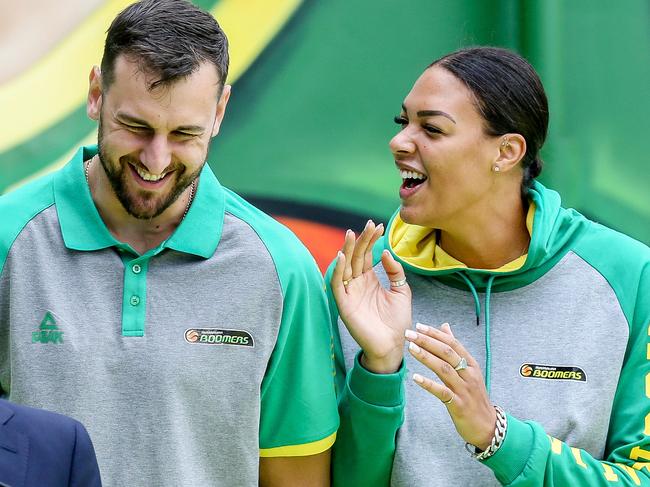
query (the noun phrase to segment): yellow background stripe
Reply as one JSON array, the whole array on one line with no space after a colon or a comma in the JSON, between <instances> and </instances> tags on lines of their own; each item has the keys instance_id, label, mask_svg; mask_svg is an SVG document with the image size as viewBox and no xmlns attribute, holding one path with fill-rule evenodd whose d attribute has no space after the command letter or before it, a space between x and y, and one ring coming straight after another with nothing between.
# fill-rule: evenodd
<instances>
[{"instance_id":1,"label":"yellow background stripe","mask_svg":"<svg viewBox=\"0 0 650 487\"><path fill-rule=\"evenodd\" d=\"M283 26L303 0L276 0L272 1L264 0L221 0L211 12L218 21L228 38L230 49L230 68L227 82L232 84L247 69Z\"/></svg>"},{"instance_id":2,"label":"yellow background stripe","mask_svg":"<svg viewBox=\"0 0 650 487\"><path fill-rule=\"evenodd\" d=\"M33 137L86 101L88 74L92 66L100 63L105 33L114 16L133 0L109 0L36 65L0 88L0 106L5 107L7 116L0 117L0 152L5 150ZM231 63L228 78L228 83L234 83L248 68L295 11L303 0L277 0L270 2L263 0L248 0L244 3L236 0L221 0L211 11L228 37ZM36 177L55 171L64 165L80 145L96 143L95 131L80 140L72 143L69 151L61 158L37 173L14 184L4 192L8 192ZM61 71L63 65L66 69L66 76L59 78L51 74Z\"/></svg>"},{"instance_id":3,"label":"yellow background stripe","mask_svg":"<svg viewBox=\"0 0 650 487\"><path fill-rule=\"evenodd\" d=\"M260 449L260 457L281 457L304 456L313 455L324 452L334 444L336 437L336 432L331 435L321 440L315 442L299 445L294 445L265 449Z\"/></svg>"},{"instance_id":4,"label":"yellow background stripe","mask_svg":"<svg viewBox=\"0 0 650 487\"><path fill-rule=\"evenodd\" d=\"M83 104L87 94L89 73L92 66L100 63L105 33L110 23L117 13L130 4L133 0L109 0L92 14L58 45L31 67L0 87L0 105L4 114L0 119L0 153L33 137Z\"/></svg>"}]
</instances>

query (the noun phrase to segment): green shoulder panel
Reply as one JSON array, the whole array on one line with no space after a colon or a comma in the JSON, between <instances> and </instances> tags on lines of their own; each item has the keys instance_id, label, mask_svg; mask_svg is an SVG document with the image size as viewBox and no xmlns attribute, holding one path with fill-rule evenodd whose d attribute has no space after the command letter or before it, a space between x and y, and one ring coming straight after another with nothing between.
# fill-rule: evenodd
<instances>
[{"instance_id":1,"label":"green shoulder panel","mask_svg":"<svg viewBox=\"0 0 650 487\"><path fill-rule=\"evenodd\" d=\"M575 250L578 255L600 272L615 292L630 329L628 343L610 420L610 435L608 439L606 451L610 461L636 466L644 465L644 475L650 474L650 411L650 305L650 248L631 238L600 225L594 224L593 231L580 241Z\"/></svg>"},{"instance_id":2,"label":"green shoulder panel","mask_svg":"<svg viewBox=\"0 0 650 487\"><path fill-rule=\"evenodd\" d=\"M54 204L53 183L54 174L36 180L10 193L0 196L0 275L2 274L7 256L15 240L27 223L44 210Z\"/></svg>"},{"instance_id":3,"label":"green shoulder panel","mask_svg":"<svg viewBox=\"0 0 650 487\"><path fill-rule=\"evenodd\" d=\"M650 249L646 245L620 233L598 224L592 223L591 231L585 233L584 237L577 242L573 250L577 254L598 271L608 282L616 294L622 309L632 330L636 326L647 325L650 317Z\"/></svg>"},{"instance_id":4,"label":"green shoulder panel","mask_svg":"<svg viewBox=\"0 0 650 487\"><path fill-rule=\"evenodd\" d=\"M305 445L318 442L334 434L339 426L333 377L332 342L329 314L325 296L323 280L314 260L305 247L289 229L254 207L231 191L226 190L226 211L247 222L259 236L267 248L275 264L284 297L282 319L277 341L271 357L261 391L260 448L267 449ZM304 454L310 454L308 446ZM287 401L288 396L296 400Z\"/></svg>"},{"instance_id":5,"label":"green shoulder panel","mask_svg":"<svg viewBox=\"0 0 650 487\"><path fill-rule=\"evenodd\" d=\"M336 264L336 258L329 266L325 274L325 286L330 318L330 325L333 347L334 370L335 390L337 398L340 398L345 385L346 373L343 353L341 345L341 341L338 326L338 311L331 287L330 282L333 271Z\"/></svg>"},{"instance_id":6,"label":"green shoulder panel","mask_svg":"<svg viewBox=\"0 0 650 487\"><path fill-rule=\"evenodd\" d=\"M629 336L624 360L610 418L609 433L603 459L594 458L586 451L571 447L558 439L546 435L541 426L533 422L523 422L509 416L506 437L501 449L485 462L503 484L515 487L532 485L585 487L599 485L650 486L650 331L650 249L641 243L598 224L590 223L590 227L573 244L573 251L603 276L614 292L629 325Z\"/></svg>"}]
</instances>

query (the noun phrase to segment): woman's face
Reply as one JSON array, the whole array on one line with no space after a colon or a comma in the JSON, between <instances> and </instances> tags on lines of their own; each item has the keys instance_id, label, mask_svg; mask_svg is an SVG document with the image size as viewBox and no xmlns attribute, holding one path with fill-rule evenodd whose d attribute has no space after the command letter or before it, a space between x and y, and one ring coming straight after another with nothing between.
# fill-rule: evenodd
<instances>
[{"instance_id":1,"label":"woman's face","mask_svg":"<svg viewBox=\"0 0 650 487\"><path fill-rule=\"evenodd\" d=\"M447 70L441 67L434 66L426 70L416 82L404 101L401 113L395 120L402 127L389 144L403 181L400 191L402 203L400 215L405 222L444 230L472 220L470 215L476 216L489 207L489 201L494 195L494 185L498 174L493 172L492 168L499 155L500 138L484 135L484 121L475 106L471 93L466 86Z\"/></svg>"}]
</instances>

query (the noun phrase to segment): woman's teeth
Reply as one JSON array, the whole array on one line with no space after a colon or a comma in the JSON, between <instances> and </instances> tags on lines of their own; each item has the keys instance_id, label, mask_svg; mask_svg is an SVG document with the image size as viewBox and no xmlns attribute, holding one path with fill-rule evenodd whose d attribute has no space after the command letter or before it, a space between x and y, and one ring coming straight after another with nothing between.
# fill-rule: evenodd
<instances>
[{"instance_id":1,"label":"woman's teeth","mask_svg":"<svg viewBox=\"0 0 650 487\"><path fill-rule=\"evenodd\" d=\"M426 176L420 173L419 173L412 171L400 170L400 174L401 178L405 180L408 179L425 180Z\"/></svg>"}]
</instances>

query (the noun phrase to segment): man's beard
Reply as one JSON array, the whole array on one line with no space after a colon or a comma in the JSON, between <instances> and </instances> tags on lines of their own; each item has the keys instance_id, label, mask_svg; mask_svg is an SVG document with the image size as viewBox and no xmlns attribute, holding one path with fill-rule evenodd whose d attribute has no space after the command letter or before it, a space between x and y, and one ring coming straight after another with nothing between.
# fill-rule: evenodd
<instances>
[{"instance_id":1,"label":"man's beard","mask_svg":"<svg viewBox=\"0 0 650 487\"><path fill-rule=\"evenodd\" d=\"M176 179L171 190L162 195L142 189L131 189L128 185L129 162L133 162L136 168L140 162L129 156L123 156L118 161L114 161L104 152L102 124L100 116L98 135L98 153L99 159L116 196L129 215L142 220L150 220L160 215L176 201L179 197L193 182L200 174L203 165L194 173L186 174L186 166L179 163L174 166L174 173L169 176Z\"/></svg>"}]
</instances>

